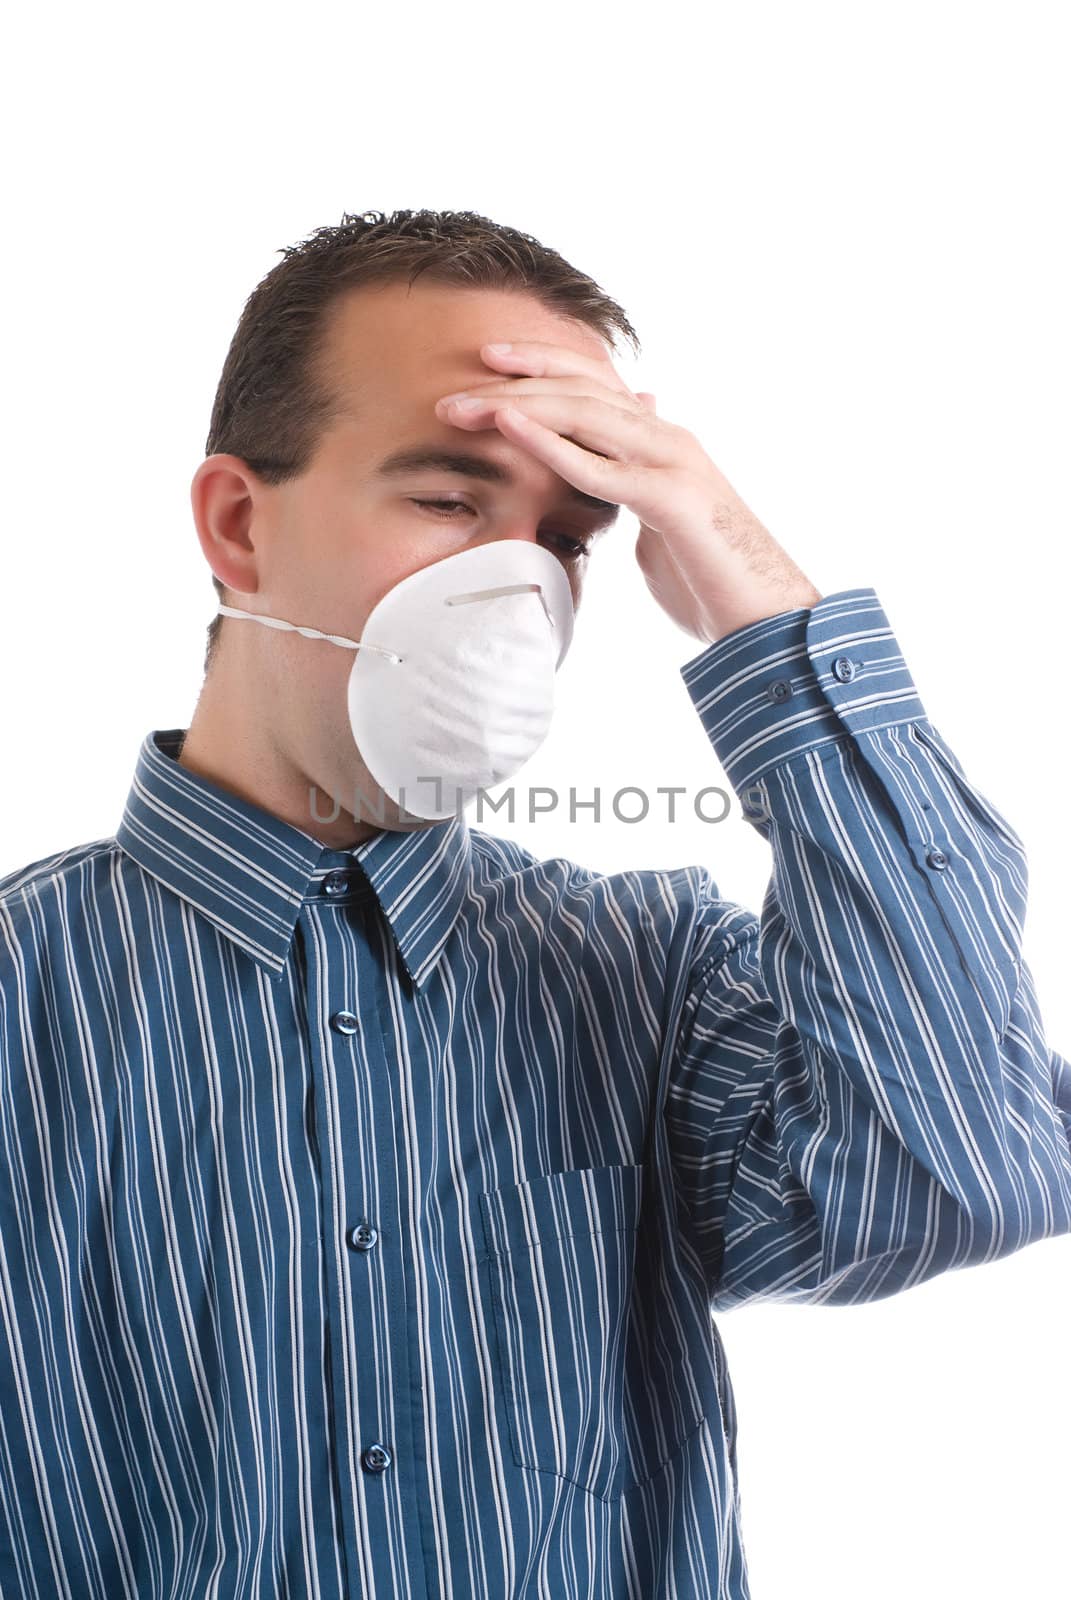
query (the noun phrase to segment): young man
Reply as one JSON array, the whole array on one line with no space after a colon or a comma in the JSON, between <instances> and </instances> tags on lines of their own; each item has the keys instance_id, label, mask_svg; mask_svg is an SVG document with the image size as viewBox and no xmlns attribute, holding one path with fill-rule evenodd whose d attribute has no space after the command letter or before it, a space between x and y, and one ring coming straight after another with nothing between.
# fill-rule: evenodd
<instances>
[{"instance_id":1,"label":"young man","mask_svg":"<svg viewBox=\"0 0 1071 1600\"><path fill-rule=\"evenodd\" d=\"M820 595L729 486L695 435L625 388L606 351L621 310L552 251L469 213L346 219L287 256L250 298L229 353L191 500L202 548L225 602L191 727L147 734L116 836L62 851L0 882L0 1444L0 1592L4 1594L442 1597L746 1597L732 1388L712 1313L763 1297L835 1305L877 1298L1071 1229L1071 1070L1046 1042L1021 944L1026 868L1020 839L975 789L927 715L873 589ZM462 804L485 779L508 776L540 740L591 548L622 506L641 522L636 556L656 601L703 645L681 674L716 755L773 853L762 916L725 901L700 868L601 874L469 827ZM443 398L460 389L480 402L464 413Z\"/></svg>"}]
</instances>

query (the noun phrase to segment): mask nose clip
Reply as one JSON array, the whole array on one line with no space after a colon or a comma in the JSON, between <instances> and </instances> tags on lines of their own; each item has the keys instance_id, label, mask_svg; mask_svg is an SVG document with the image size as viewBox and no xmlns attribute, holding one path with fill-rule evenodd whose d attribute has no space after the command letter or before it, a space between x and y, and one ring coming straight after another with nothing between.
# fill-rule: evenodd
<instances>
[{"instance_id":1,"label":"mask nose clip","mask_svg":"<svg viewBox=\"0 0 1071 1600\"><path fill-rule=\"evenodd\" d=\"M538 597L551 627L555 628L555 621L547 604L541 583L529 582L500 586L446 597L444 604L457 605L520 593L535 593Z\"/></svg>"}]
</instances>

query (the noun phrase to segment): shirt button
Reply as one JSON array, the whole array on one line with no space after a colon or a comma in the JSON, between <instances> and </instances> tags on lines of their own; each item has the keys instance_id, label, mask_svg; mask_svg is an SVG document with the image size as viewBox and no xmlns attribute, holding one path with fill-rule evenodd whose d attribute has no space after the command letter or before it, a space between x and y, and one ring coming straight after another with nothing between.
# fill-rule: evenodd
<instances>
[{"instance_id":1,"label":"shirt button","mask_svg":"<svg viewBox=\"0 0 1071 1600\"><path fill-rule=\"evenodd\" d=\"M926 857L926 861L929 866L936 870L943 870L949 865L949 857L942 851L936 848L929 851Z\"/></svg>"},{"instance_id":2,"label":"shirt button","mask_svg":"<svg viewBox=\"0 0 1071 1600\"><path fill-rule=\"evenodd\" d=\"M349 887L349 876L342 868L328 873L323 880L323 892L329 896L338 896L346 893Z\"/></svg>"},{"instance_id":3,"label":"shirt button","mask_svg":"<svg viewBox=\"0 0 1071 1600\"><path fill-rule=\"evenodd\" d=\"M367 1251L373 1248L378 1240L378 1232L368 1221L362 1221L349 1230L347 1237L348 1244L353 1250Z\"/></svg>"},{"instance_id":4,"label":"shirt button","mask_svg":"<svg viewBox=\"0 0 1071 1600\"><path fill-rule=\"evenodd\" d=\"M791 685L787 680L773 680L767 687L767 692L771 700L775 702L782 702L791 696L793 692Z\"/></svg>"},{"instance_id":5,"label":"shirt button","mask_svg":"<svg viewBox=\"0 0 1071 1600\"><path fill-rule=\"evenodd\" d=\"M367 1471L377 1473L384 1471L392 1463L392 1458L388 1450L379 1443L375 1443L364 1450L362 1454L362 1464Z\"/></svg>"},{"instance_id":6,"label":"shirt button","mask_svg":"<svg viewBox=\"0 0 1071 1600\"><path fill-rule=\"evenodd\" d=\"M832 670L840 682L850 682L856 675L856 663L846 656L840 656L833 661Z\"/></svg>"},{"instance_id":7,"label":"shirt button","mask_svg":"<svg viewBox=\"0 0 1071 1600\"><path fill-rule=\"evenodd\" d=\"M335 1031L345 1035L353 1035L357 1030L359 1025L357 1016L352 1012L345 1010L341 1010L331 1015L330 1024Z\"/></svg>"}]
</instances>

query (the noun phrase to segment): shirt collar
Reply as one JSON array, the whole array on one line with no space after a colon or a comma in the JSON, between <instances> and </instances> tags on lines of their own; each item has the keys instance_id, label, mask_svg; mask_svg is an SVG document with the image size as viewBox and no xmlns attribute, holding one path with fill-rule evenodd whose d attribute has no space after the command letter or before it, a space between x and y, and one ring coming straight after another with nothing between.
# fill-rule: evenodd
<instances>
[{"instance_id":1,"label":"shirt collar","mask_svg":"<svg viewBox=\"0 0 1071 1600\"><path fill-rule=\"evenodd\" d=\"M455 922L468 887L471 862L469 827L463 813L408 833L383 829L350 850L331 849L308 833L182 766L177 758L186 729L154 730L145 736L115 840L146 871L193 906L275 980L283 975L302 903L325 900L322 882L328 872L358 864L370 883L394 937L405 968L418 989L425 983Z\"/></svg>"}]
</instances>

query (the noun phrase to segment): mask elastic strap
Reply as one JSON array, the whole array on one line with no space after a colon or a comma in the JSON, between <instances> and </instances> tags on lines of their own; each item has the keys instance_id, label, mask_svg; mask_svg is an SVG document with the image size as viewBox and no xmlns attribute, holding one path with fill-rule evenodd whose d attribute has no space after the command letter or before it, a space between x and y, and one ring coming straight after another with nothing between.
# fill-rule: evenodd
<instances>
[{"instance_id":1,"label":"mask elastic strap","mask_svg":"<svg viewBox=\"0 0 1071 1600\"><path fill-rule=\"evenodd\" d=\"M368 649L379 653L395 663L399 663L404 659L386 648L370 643L352 640L344 636L322 632L313 628L296 625L285 620L220 604L217 609L219 614L256 621L270 627L297 632L306 637L323 639L341 646L356 649Z\"/></svg>"}]
</instances>

